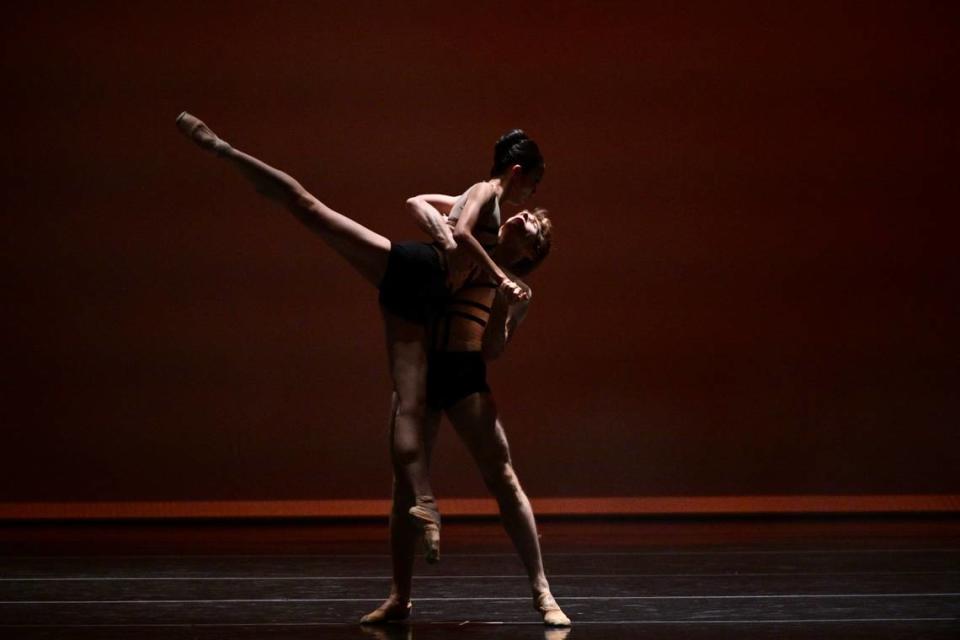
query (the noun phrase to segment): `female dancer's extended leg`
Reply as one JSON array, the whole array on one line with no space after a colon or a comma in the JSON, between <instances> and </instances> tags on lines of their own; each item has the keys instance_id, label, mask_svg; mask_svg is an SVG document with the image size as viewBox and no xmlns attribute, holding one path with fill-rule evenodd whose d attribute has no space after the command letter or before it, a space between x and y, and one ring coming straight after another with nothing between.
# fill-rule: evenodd
<instances>
[{"instance_id":1,"label":"female dancer's extended leg","mask_svg":"<svg viewBox=\"0 0 960 640\"><path fill-rule=\"evenodd\" d=\"M507 440L492 397L490 393L474 393L447 410L450 421L477 463L485 483L497 501L503 524L526 568L533 595L535 609L542 614L545 624L553 626L569 626L570 620L563 613L551 594L544 570L533 511L513 469Z\"/></svg>"},{"instance_id":2,"label":"female dancer's extended leg","mask_svg":"<svg viewBox=\"0 0 960 640\"><path fill-rule=\"evenodd\" d=\"M318 235L375 287L379 286L386 271L391 247L389 239L324 205L291 176L235 148L219 137L196 117L184 112L177 119L177 126L185 135L201 147L230 162L251 182L259 193L285 206L297 218ZM398 400L393 413L396 427L391 431L394 438L392 449L395 472L414 493L416 505L425 510L432 519L436 511L423 450L422 422L424 418L426 375L425 328L383 311L391 375ZM433 540L434 555L427 558L436 560L438 540Z\"/></svg>"},{"instance_id":3,"label":"female dancer's extended leg","mask_svg":"<svg viewBox=\"0 0 960 640\"><path fill-rule=\"evenodd\" d=\"M213 133L202 121L184 112L177 119L178 128L199 146L230 162L251 182L259 193L283 205L306 226L316 233L375 287L379 286L386 270L391 244L388 239L324 205L291 176L233 147Z\"/></svg>"}]
</instances>

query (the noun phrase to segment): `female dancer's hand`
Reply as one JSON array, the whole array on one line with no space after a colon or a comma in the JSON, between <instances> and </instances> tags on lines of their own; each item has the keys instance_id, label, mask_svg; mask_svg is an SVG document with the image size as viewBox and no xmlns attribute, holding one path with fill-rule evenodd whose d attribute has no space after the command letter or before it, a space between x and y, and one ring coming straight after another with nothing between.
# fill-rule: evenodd
<instances>
[{"instance_id":1,"label":"female dancer's hand","mask_svg":"<svg viewBox=\"0 0 960 640\"><path fill-rule=\"evenodd\" d=\"M498 288L508 302L512 304L518 302L529 300L530 294L515 282L505 277L501 282Z\"/></svg>"}]
</instances>

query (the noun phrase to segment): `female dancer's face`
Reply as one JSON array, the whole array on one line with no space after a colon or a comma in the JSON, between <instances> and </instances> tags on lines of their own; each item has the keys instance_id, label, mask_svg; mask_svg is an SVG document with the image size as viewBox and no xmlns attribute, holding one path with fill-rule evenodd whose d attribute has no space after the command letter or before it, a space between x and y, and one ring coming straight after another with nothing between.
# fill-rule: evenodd
<instances>
[{"instance_id":1,"label":"female dancer's face","mask_svg":"<svg viewBox=\"0 0 960 640\"><path fill-rule=\"evenodd\" d=\"M503 197L508 203L516 205L521 205L535 193L538 184L543 177L544 171L543 167L524 173L519 165L515 165L513 169L514 173L511 179L508 190Z\"/></svg>"}]
</instances>

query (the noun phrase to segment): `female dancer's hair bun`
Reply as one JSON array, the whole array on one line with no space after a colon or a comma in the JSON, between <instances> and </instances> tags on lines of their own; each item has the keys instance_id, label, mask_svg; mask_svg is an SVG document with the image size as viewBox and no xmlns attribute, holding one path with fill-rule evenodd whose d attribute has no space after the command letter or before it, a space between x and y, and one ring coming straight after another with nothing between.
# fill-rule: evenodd
<instances>
[{"instance_id":1,"label":"female dancer's hair bun","mask_svg":"<svg viewBox=\"0 0 960 640\"><path fill-rule=\"evenodd\" d=\"M493 165L491 171L491 176L496 176L503 172L507 167L518 164L523 168L524 172L543 166L544 162L536 143L521 129L513 129L501 136L495 145Z\"/></svg>"},{"instance_id":2,"label":"female dancer's hair bun","mask_svg":"<svg viewBox=\"0 0 960 640\"><path fill-rule=\"evenodd\" d=\"M504 153L515 144L523 140L529 139L529 136L521 129L513 129L500 137L495 146L495 155Z\"/></svg>"}]
</instances>

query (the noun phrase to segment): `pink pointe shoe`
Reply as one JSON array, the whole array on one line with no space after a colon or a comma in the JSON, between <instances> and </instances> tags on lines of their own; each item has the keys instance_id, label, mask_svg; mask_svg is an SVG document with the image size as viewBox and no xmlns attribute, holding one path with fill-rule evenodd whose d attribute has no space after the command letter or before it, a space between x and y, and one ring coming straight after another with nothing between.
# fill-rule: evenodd
<instances>
[{"instance_id":1,"label":"pink pointe shoe","mask_svg":"<svg viewBox=\"0 0 960 640\"><path fill-rule=\"evenodd\" d=\"M571 621L563 612L550 593L546 592L539 595L535 600L534 608L542 615L543 619L544 625L552 627L568 627L572 625Z\"/></svg>"},{"instance_id":2,"label":"pink pointe shoe","mask_svg":"<svg viewBox=\"0 0 960 640\"><path fill-rule=\"evenodd\" d=\"M439 562L440 554L440 531L441 517L435 506L435 501L431 498L417 498L417 504L407 511L421 531L426 563L435 564Z\"/></svg>"}]
</instances>

